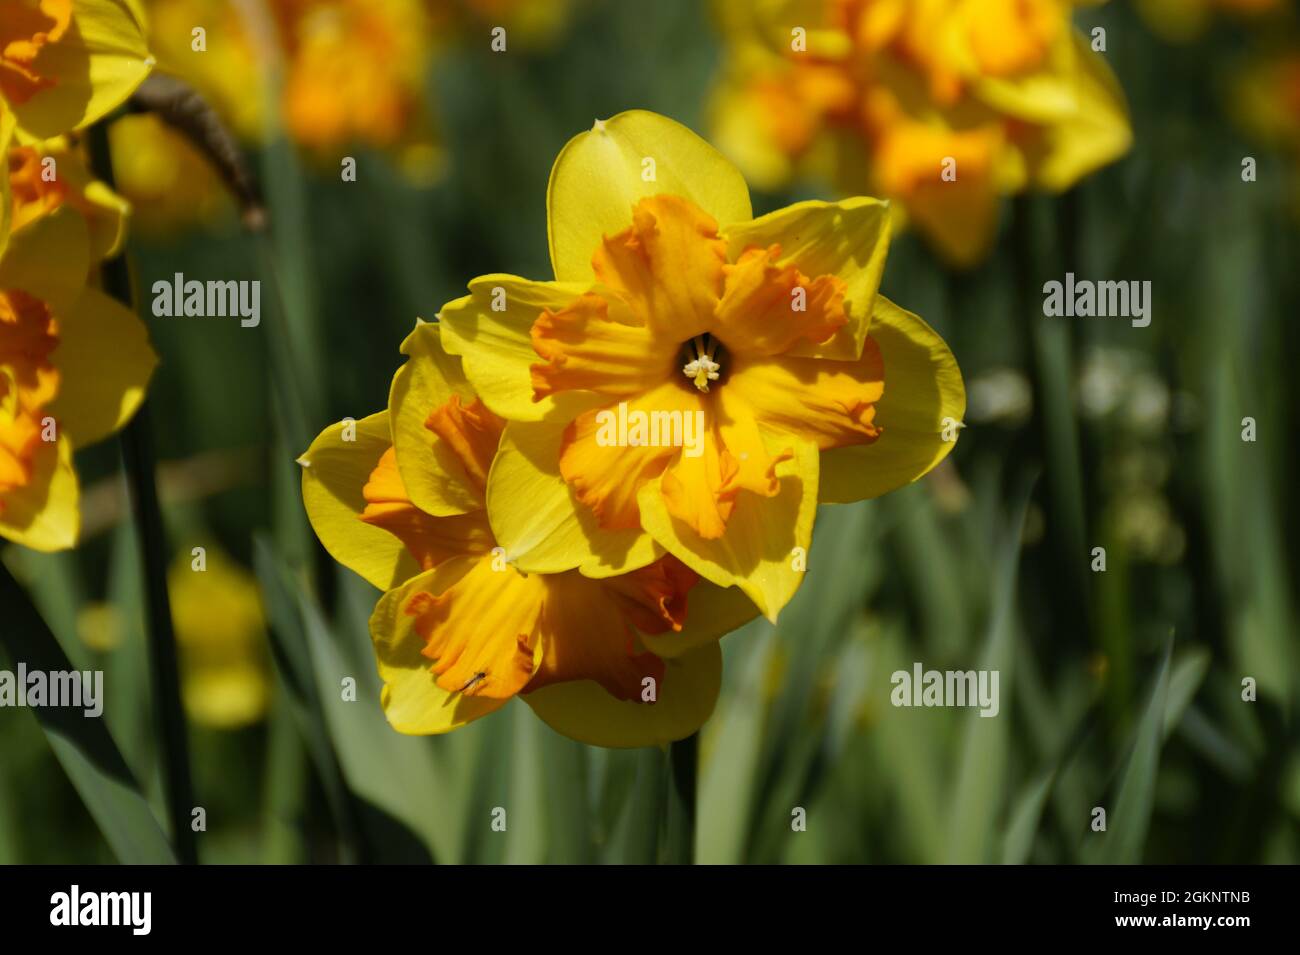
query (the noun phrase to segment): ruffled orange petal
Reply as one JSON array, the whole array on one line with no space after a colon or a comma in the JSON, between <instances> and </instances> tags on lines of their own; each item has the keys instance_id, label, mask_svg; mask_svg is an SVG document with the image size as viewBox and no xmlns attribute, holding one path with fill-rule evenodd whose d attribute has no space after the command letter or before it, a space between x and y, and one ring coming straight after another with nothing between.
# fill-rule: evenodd
<instances>
[{"instance_id":1,"label":"ruffled orange petal","mask_svg":"<svg viewBox=\"0 0 1300 955\"><path fill-rule=\"evenodd\" d=\"M786 352L801 339L817 344L827 341L847 322L844 305L846 283L834 276L826 275L811 279L792 266L778 266L779 245L766 249L752 248L743 252L735 264L725 266L725 288L711 330L733 354L770 356Z\"/></svg>"},{"instance_id":2,"label":"ruffled orange petal","mask_svg":"<svg viewBox=\"0 0 1300 955\"><path fill-rule=\"evenodd\" d=\"M425 426L442 439L463 465L468 480L479 493L481 499L486 489L488 473L506 422L486 408L481 399L476 398L468 405L462 406L459 395L453 394L449 400L430 413Z\"/></svg>"},{"instance_id":3,"label":"ruffled orange petal","mask_svg":"<svg viewBox=\"0 0 1300 955\"><path fill-rule=\"evenodd\" d=\"M827 361L810 358L779 357L760 359L742 358L736 361L724 389L726 403L746 406L761 428L769 432L813 440L821 450L874 441L880 431L874 422L876 402L880 400L886 386L885 371L878 346L868 338L857 361Z\"/></svg>"},{"instance_id":4,"label":"ruffled orange petal","mask_svg":"<svg viewBox=\"0 0 1300 955\"><path fill-rule=\"evenodd\" d=\"M551 684L581 680L594 680L616 699L640 702L648 678L654 681L657 698L666 671L662 659L640 646L637 631L654 634L682 630L686 616L687 594L700 578L673 557L666 557L646 567L622 576L594 581L572 572L547 578L548 594L541 622L542 656L540 667L524 692L530 692Z\"/></svg>"},{"instance_id":5,"label":"ruffled orange petal","mask_svg":"<svg viewBox=\"0 0 1300 955\"><path fill-rule=\"evenodd\" d=\"M423 570L427 570L450 558L484 553L493 549L494 543L485 511L481 510L462 515L436 517L423 512L411 502L397 467L395 450L390 447L380 458L363 490L366 506L359 518L370 525L384 529L400 539Z\"/></svg>"},{"instance_id":6,"label":"ruffled orange petal","mask_svg":"<svg viewBox=\"0 0 1300 955\"><path fill-rule=\"evenodd\" d=\"M6 3L0 27L0 95L13 104L23 104L39 91L54 85L54 80L41 75L35 64L38 54L45 45L56 42L65 34L71 22L72 0L40 0L39 4L22 3Z\"/></svg>"},{"instance_id":7,"label":"ruffled orange petal","mask_svg":"<svg viewBox=\"0 0 1300 955\"><path fill-rule=\"evenodd\" d=\"M531 366L534 393L536 400L564 390L588 390L612 396L627 396L637 394L668 378L673 372L677 354L672 345L657 341L641 319L621 299L588 293L559 311L545 310L531 328L531 342L544 363Z\"/></svg>"},{"instance_id":8,"label":"ruffled orange petal","mask_svg":"<svg viewBox=\"0 0 1300 955\"><path fill-rule=\"evenodd\" d=\"M659 423L680 421L682 440L695 435L705 407L700 397L691 391L683 378L683 384L672 381L622 403L584 413L574 420L565 431L560 458L560 472L581 502L592 510L606 529L639 527L639 512L635 496L641 486L659 476L683 448L663 440L675 437L670 426L666 437ZM638 419L649 424L641 435L634 429Z\"/></svg>"},{"instance_id":9,"label":"ruffled orange petal","mask_svg":"<svg viewBox=\"0 0 1300 955\"><path fill-rule=\"evenodd\" d=\"M679 196L663 194L641 199L633 209L633 227L605 239L593 258L592 266L598 281L622 293L654 337L670 343L683 342L707 330L715 307L722 293L727 244L718 237L718 223L694 204Z\"/></svg>"},{"instance_id":10,"label":"ruffled orange petal","mask_svg":"<svg viewBox=\"0 0 1300 955\"><path fill-rule=\"evenodd\" d=\"M546 579L540 575L524 576L507 565L496 571L494 557L479 559L468 572L440 594L420 590L410 595L401 611L414 619L414 629L425 644L423 655L434 661L431 667L437 686L446 691L503 700L518 693L529 681L534 673L539 623L548 590Z\"/></svg>"}]
</instances>

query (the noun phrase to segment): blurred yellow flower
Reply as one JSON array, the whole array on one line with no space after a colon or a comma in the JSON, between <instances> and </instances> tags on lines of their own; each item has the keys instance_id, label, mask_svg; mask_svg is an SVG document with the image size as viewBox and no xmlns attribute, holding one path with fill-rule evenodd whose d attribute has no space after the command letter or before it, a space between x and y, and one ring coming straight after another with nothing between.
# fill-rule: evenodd
<instances>
[{"instance_id":1,"label":"blurred yellow flower","mask_svg":"<svg viewBox=\"0 0 1300 955\"><path fill-rule=\"evenodd\" d=\"M115 120L109 131L117 189L130 198L132 229L136 235L164 236L197 223L217 223L224 217L233 220L233 204L219 176L207 159L184 137L153 114L124 115Z\"/></svg>"},{"instance_id":2,"label":"blurred yellow flower","mask_svg":"<svg viewBox=\"0 0 1300 955\"><path fill-rule=\"evenodd\" d=\"M445 305L439 315L445 349L463 357L465 374L490 410L508 421L487 485L487 506L494 534L510 563L531 574L580 570L593 577L630 572L669 552L713 585L738 589L773 621L802 581L818 502L847 502L878 496L923 476L952 449L966 405L961 375L947 346L923 321L877 294L889 243L888 204L867 198L799 203L754 220L746 182L732 165L690 130L660 115L632 110L570 140L553 167L547 198L553 282L491 274L471 281L469 295ZM689 642L660 638L649 645L679 649Z\"/></svg>"},{"instance_id":3,"label":"blurred yellow flower","mask_svg":"<svg viewBox=\"0 0 1300 955\"><path fill-rule=\"evenodd\" d=\"M4 156L2 236L0 247L0 536L45 552L74 546L80 526L78 482L72 461L73 450L99 441L124 425L139 406L156 362L143 323L126 308L86 282L91 267L120 244L125 207L121 200L89 176L79 155L64 139L11 147L12 126L6 127L0 114L0 155Z\"/></svg>"},{"instance_id":4,"label":"blurred yellow flower","mask_svg":"<svg viewBox=\"0 0 1300 955\"><path fill-rule=\"evenodd\" d=\"M722 589L703 583L676 559L665 555L630 573L593 579L574 570L557 574L522 573L504 560L485 509L488 479L505 423L483 405L461 370L460 361L442 350L439 326L421 323L401 347L410 360L394 376L389 409L356 422L345 421L324 430L302 457L304 503L315 532L334 558L386 592L370 619L387 717L396 730L411 734L444 733L493 711L517 694L557 731L596 746L642 746L684 738L710 715L720 686L721 658L716 639L755 615L752 607ZM699 649L662 659L648 644L655 635Z\"/></svg>"},{"instance_id":5,"label":"blurred yellow flower","mask_svg":"<svg viewBox=\"0 0 1300 955\"><path fill-rule=\"evenodd\" d=\"M145 42L145 20L136 0L0 0L0 103L12 110L22 135L44 139L92 124L122 103L147 75L153 64Z\"/></svg>"},{"instance_id":6,"label":"blurred yellow flower","mask_svg":"<svg viewBox=\"0 0 1300 955\"><path fill-rule=\"evenodd\" d=\"M986 254L996 229L1000 197L1031 187L1059 192L1125 153L1132 139L1122 92L1104 60L1071 25L1071 0L766 0L760 4L720 0L717 5L726 47L725 65L712 105L715 140L757 186L775 190L804 175L826 179L846 194L865 193L901 200L903 210L949 262L972 266Z\"/></svg>"},{"instance_id":7,"label":"blurred yellow flower","mask_svg":"<svg viewBox=\"0 0 1300 955\"><path fill-rule=\"evenodd\" d=\"M191 552L178 555L168 573L168 586L178 647L183 701L188 717L198 724L218 729L235 729L261 721L267 712L271 691L265 622L258 583L249 572L213 546L206 546L203 569L197 569Z\"/></svg>"}]
</instances>

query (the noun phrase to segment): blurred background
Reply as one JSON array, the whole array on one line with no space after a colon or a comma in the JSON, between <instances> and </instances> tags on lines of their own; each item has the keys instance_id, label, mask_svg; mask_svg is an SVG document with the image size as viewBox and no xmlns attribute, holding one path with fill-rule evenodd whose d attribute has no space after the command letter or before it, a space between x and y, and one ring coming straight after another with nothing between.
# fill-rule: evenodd
<instances>
[{"instance_id":1,"label":"blurred background","mask_svg":"<svg viewBox=\"0 0 1300 955\"><path fill-rule=\"evenodd\" d=\"M1108 60L1128 99L1135 142L1126 156L1061 196L1024 195L1001 202L997 244L979 267L955 272L912 230L895 237L883 292L933 325L952 347L968 385L967 426L952 456L925 480L877 501L821 509L806 581L775 627L760 620L724 639L724 692L700 739L697 862L1295 863L1300 860L1300 751L1296 600L1300 571L1294 408L1300 407L1300 35L1290 3L1116 1L1075 13L1081 28L1106 27ZM195 151L150 115L124 115L110 131L119 188L136 206L129 254L160 365L149 393L195 794L207 825L196 839L201 862L653 862L661 851L666 754L591 749L556 735L518 703L445 738L402 738L384 723L366 622L378 592L325 557L304 521L294 460L326 424L382 409L404 335L484 272L549 277L544 199L552 159L571 136L628 107L655 110L710 135L710 99L727 43L711 5L690 0L359 4L387 11L351 24L343 14L287 55L257 29L259 4L170 0L152 5L156 53L209 98L242 144L264 191L269 232L243 232L239 206ZM46 556L9 546L2 557L40 615L5 606L3 627L46 628L76 668L105 670L108 745L16 709L0 709L0 862L158 861L169 858L147 670L140 560L115 441L81 455L86 530L78 551ZM147 289L178 271L189 277L263 280L262 321L153 318ZM932 669L999 669L1002 714L890 706L890 674L917 661ZM1041 287L1065 275L1152 282L1153 321L1043 319ZM753 193L756 214L829 193L825 182ZM185 62L194 24L207 24L205 69ZM299 2L275 15L306 16L358 5ZM490 830L496 806L510 809L508 832ZM1107 833L1092 832L1093 806L1108 809ZM205 547L207 574L190 573L195 547ZM357 680L357 703L340 699L345 677ZM806 809L807 831L792 831L793 808ZM1243 182L1243 158L1257 160L1256 180ZM1092 570L1094 547L1106 548L1105 572ZM345 156L356 160L356 182L340 175ZM505 23L507 51L490 46Z\"/></svg>"}]
</instances>

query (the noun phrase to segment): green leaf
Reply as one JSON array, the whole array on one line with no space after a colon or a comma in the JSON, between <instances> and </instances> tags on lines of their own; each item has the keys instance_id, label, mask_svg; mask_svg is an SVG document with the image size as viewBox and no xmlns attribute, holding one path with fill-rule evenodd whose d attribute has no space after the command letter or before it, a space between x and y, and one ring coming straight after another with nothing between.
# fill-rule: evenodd
<instances>
[{"instance_id":1,"label":"green leaf","mask_svg":"<svg viewBox=\"0 0 1300 955\"><path fill-rule=\"evenodd\" d=\"M54 752L115 855L125 864L175 864L176 856L102 718L87 718L80 709L41 707L32 709ZM75 668L27 596L6 569L0 568L0 605L6 608L5 626L0 627L0 637L14 662L24 662L29 670L69 671Z\"/></svg>"},{"instance_id":2,"label":"green leaf","mask_svg":"<svg viewBox=\"0 0 1300 955\"><path fill-rule=\"evenodd\" d=\"M1170 694L1170 676L1173 638L1171 634L1164 651L1155 681L1141 719L1135 731L1129 758L1122 775L1112 811L1107 812L1107 832L1089 834L1099 840L1090 854L1092 861L1108 864L1135 864L1140 862L1153 810L1156 778L1166 722L1166 709Z\"/></svg>"}]
</instances>

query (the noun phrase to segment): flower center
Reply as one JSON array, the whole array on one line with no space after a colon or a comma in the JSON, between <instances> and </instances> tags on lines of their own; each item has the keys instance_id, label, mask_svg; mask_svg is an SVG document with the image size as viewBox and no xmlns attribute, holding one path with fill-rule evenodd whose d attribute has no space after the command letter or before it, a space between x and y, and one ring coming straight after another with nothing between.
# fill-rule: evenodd
<instances>
[{"instance_id":1,"label":"flower center","mask_svg":"<svg viewBox=\"0 0 1300 955\"><path fill-rule=\"evenodd\" d=\"M709 389L709 382L719 380L721 368L719 360L724 354L721 344L707 332L682 344L686 362L681 372L691 380L699 391L707 393Z\"/></svg>"}]
</instances>

